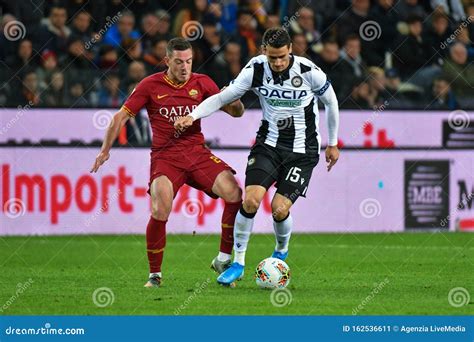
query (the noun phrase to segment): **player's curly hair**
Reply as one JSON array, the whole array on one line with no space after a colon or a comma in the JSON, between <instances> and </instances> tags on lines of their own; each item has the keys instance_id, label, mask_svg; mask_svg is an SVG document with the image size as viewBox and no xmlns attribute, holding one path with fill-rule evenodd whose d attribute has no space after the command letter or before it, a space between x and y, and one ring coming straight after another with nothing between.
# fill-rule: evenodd
<instances>
[{"instance_id":1,"label":"player's curly hair","mask_svg":"<svg viewBox=\"0 0 474 342\"><path fill-rule=\"evenodd\" d=\"M273 27L275 28L270 28L266 30L263 36L262 43L263 46L268 46L276 48L280 48L284 46L291 46L291 39L289 34L287 30L281 27Z\"/></svg>"},{"instance_id":2,"label":"player's curly hair","mask_svg":"<svg viewBox=\"0 0 474 342\"><path fill-rule=\"evenodd\" d=\"M174 38L169 41L167 47L166 52L167 50L167 55L170 56L173 54L173 51L184 51L190 49L192 49L190 42L183 38L177 37L179 38Z\"/></svg>"}]
</instances>

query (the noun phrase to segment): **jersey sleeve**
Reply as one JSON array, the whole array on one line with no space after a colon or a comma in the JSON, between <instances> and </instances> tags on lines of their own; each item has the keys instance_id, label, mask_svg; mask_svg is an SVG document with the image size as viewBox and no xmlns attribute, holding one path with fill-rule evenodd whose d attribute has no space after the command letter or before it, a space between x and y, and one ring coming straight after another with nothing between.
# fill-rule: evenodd
<instances>
[{"instance_id":1,"label":"jersey sleeve","mask_svg":"<svg viewBox=\"0 0 474 342\"><path fill-rule=\"evenodd\" d=\"M327 90L330 86L331 84L327 76L322 70L315 66L313 66L311 72L311 87L316 96L321 97Z\"/></svg>"},{"instance_id":2,"label":"jersey sleeve","mask_svg":"<svg viewBox=\"0 0 474 342\"><path fill-rule=\"evenodd\" d=\"M148 88L145 80L142 80L136 87L125 102L122 107L132 118L147 104L148 100Z\"/></svg>"},{"instance_id":3,"label":"jersey sleeve","mask_svg":"<svg viewBox=\"0 0 474 342\"><path fill-rule=\"evenodd\" d=\"M203 99L205 99L214 95L220 92L220 90L216 83L210 78L210 77L206 76L202 78L203 84Z\"/></svg>"}]
</instances>

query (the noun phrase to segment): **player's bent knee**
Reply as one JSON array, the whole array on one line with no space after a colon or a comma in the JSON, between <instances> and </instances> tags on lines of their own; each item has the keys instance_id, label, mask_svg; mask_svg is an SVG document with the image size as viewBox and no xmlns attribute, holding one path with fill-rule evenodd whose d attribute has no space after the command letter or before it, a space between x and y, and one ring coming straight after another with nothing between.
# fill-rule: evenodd
<instances>
[{"instance_id":1,"label":"player's bent knee","mask_svg":"<svg viewBox=\"0 0 474 342\"><path fill-rule=\"evenodd\" d=\"M249 213L256 213L260 205L261 200L260 202L256 197L251 196L247 196L244 201L243 204L245 211Z\"/></svg>"},{"instance_id":2,"label":"player's bent knee","mask_svg":"<svg viewBox=\"0 0 474 342\"><path fill-rule=\"evenodd\" d=\"M231 186L223 192L222 197L226 202L240 202L242 199L242 191L238 185L236 183L235 186Z\"/></svg>"},{"instance_id":3,"label":"player's bent knee","mask_svg":"<svg viewBox=\"0 0 474 342\"><path fill-rule=\"evenodd\" d=\"M276 210L272 210L272 215L275 221L281 221L283 220L287 217L289 213L289 209L287 208L277 208Z\"/></svg>"}]
</instances>

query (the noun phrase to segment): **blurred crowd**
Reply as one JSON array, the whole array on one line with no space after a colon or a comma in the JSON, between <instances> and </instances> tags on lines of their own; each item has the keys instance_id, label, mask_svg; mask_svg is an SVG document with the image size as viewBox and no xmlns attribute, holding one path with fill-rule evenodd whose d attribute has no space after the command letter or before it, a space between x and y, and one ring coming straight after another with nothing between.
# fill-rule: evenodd
<instances>
[{"instance_id":1,"label":"blurred crowd","mask_svg":"<svg viewBox=\"0 0 474 342\"><path fill-rule=\"evenodd\" d=\"M235 77L250 58L259 54L262 34L267 28L281 25L289 31L293 41L293 54L310 58L330 77L342 108L371 109L383 107L389 108L446 110L474 108L474 4L473 0L270 0L197 0L171 1L137 0L133 1L105 0L36 1L0 0L1 11L0 62L0 106L79 107L119 107L140 80L150 74L167 69L164 60L168 40L177 36L187 37L194 47L194 71L207 74L222 88ZM246 105L256 105L251 97Z\"/></svg>"}]
</instances>

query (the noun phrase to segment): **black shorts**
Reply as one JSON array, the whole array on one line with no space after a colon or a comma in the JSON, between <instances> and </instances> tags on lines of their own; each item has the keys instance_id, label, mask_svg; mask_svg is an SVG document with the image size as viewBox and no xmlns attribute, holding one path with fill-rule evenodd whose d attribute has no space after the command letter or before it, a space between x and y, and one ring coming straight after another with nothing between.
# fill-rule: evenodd
<instances>
[{"instance_id":1,"label":"black shorts","mask_svg":"<svg viewBox=\"0 0 474 342\"><path fill-rule=\"evenodd\" d=\"M246 171L246 177L245 186L254 185L260 185L268 189L272 184L276 183L277 193L281 194L289 199L294 203L299 196L305 197L313 170L319 160L319 154L304 154L296 153L275 148L266 144L256 143L252 148L249 156Z\"/></svg>"}]
</instances>

